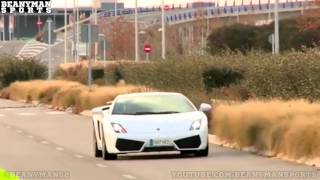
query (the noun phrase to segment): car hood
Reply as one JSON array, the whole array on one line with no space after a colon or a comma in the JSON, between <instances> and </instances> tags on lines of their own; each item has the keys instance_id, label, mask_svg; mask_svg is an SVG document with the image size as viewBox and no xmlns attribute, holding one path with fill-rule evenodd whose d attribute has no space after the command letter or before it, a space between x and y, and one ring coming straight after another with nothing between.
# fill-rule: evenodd
<instances>
[{"instance_id":1,"label":"car hood","mask_svg":"<svg viewBox=\"0 0 320 180\"><path fill-rule=\"evenodd\" d=\"M202 119L205 115L202 112L196 111L192 112L182 113L171 114L151 115L113 115L109 116L109 122L118 123L122 125L126 129L128 133L152 133L159 132L163 133L168 132L176 132L189 131L191 125L193 121Z\"/></svg>"}]
</instances>

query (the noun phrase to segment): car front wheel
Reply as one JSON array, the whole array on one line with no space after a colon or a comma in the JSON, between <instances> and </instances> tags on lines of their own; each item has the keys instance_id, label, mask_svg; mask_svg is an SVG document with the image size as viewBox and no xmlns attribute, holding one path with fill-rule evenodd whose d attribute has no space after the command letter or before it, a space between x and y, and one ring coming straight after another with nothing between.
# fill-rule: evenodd
<instances>
[{"instance_id":1,"label":"car front wheel","mask_svg":"<svg viewBox=\"0 0 320 180\"><path fill-rule=\"evenodd\" d=\"M107 149L104 136L102 136L102 156L104 160L113 160L117 159L117 155L115 154L110 154L107 150Z\"/></svg>"},{"instance_id":2,"label":"car front wheel","mask_svg":"<svg viewBox=\"0 0 320 180\"><path fill-rule=\"evenodd\" d=\"M203 150L196 151L195 153L194 153L196 157L207 157L209 153L209 147L207 144L207 147Z\"/></svg>"},{"instance_id":3,"label":"car front wheel","mask_svg":"<svg viewBox=\"0 0 320 180\"><path fill-rule=\"evenodd\" d=\"M96 135L95 136L95 131L93 131L93 141L94 155L96 158L101 157L102 157L102 151L98 149Z\"/></svg>"}]
</instances>

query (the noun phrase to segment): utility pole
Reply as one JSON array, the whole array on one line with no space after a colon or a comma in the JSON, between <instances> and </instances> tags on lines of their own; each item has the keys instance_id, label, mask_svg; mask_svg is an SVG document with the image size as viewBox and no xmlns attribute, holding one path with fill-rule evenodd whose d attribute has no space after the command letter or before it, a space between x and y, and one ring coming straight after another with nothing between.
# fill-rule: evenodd
<instances>
[{"instance_id":1,"label":"utility pole","mask_svg":"<svg viewBox=\"0 0 320 180\"><path fill-rule=\"evenodd\" d=\"M2 24L3 30L2 28L3 36L3 41L6 41L5 26L5 17L2 13L2 20L3 26Z\"/></svg>"},{"instance_id":2,"label":"utility pole","mask_svg":"<svg viewBox=\"0 0 320 180\"><path fill-rule=\"evenodd\" d=\"M76 23L77 23L76 27L77 31L76 36L77 38L76 39L77 43L75 49L76 47L76 63L79 63L79 52L80 36L80 25L79 20L80 22L79 4L79 0L77 0L76 13Z\"/></svg>"},{"instance_id":3,"label":"utility pole","mask_svg":"<svg viewBox=\"0 0 320 180\"><path fill-rule=\"evenodd\" d=\"M50 19L47 20L48 26L48 80L52 80L52 64L51 49L51 44L52 44L51 40L53 39L51 39L52 33L51 35L52 31L52 20Z\"/></svg>"},{"instance_id":4,"label":"utility pole","mask_svg":"<svg viewBox=\"0 0 320 180\"><path fill-rule=\"evenodd\" d=\"M64 22L65 20L64 27L65 25L64 32L64 62L66 65L67 61L67 0L65 0L64 16Z\"/></svg>"},{"instance_id":5,"label":"utility pole","mask_svg":"<svg viewBox=\"0 0 320 180\"><path fill-rule=\"evenodd\" d=\"M279 0L275 0L274 16L274 30L275 34L274 32L275 36L275 53L276 55L279 54L280 50L279 29L279 17L278 6Z\"/></svg>"},{"instance_id":6,"label":"utility pole","mask_svg":"<svg viewBox=\"0 0 320 180\"><path fill-rule=\"evenodd\" d=\"M94 7L94 11L95 23L94 21L95 25L98 25L98 21L97 10L97 2L96 0ZM95 62L94 60L95 64L97 61L98 48L98 44L99 43L95 42L95 52L94 56L95 60L94 58Z\"/></svg>"},{"instance_id":7,"label":"utility pole","mask_svg":"<svg viewBox=\"0 0 320 180\"><path fill-rule=\"evenodd\" d=\"M77 61L76 57L77 53L77 42L76 44L77 39L76 22L76 0L73 0L73 49L72 56L75 63Z\"/></svg>"},{"instance_id":8,"label":"utility pole","mask_svg":"<svg viewBox=\"0 0 320 180\"><path fill-rule=\"evenodd\" d=\"M92 80L92 67L91 52L90 54L91 50L91 45L92 41L91 36L92 35L91 30L92 30L91 27L92 27L90 23L88 25L88 58L89 56L88 61L88 84L89 88L91 88Z\"/></svg>"},{"instance_id":9,"label":"utility pole","mask_svg":"<svg viewBox=\"0 0 320 180\"><path fill-rule=\"evenodd\" d=\"M138 6L137 8L138 4L138 0L135 0L135 60L136 62L139 61L139 49L138 45L139 47L138 36L139 36L138 31Z\"/></svg>"},{"instance_id":10,"label":"utility pole","mask_svg":"<svg viewBox=\"0 0 320 180\"><path fill-rule=\"evenodd\" d=\"M165 5L164 0L162 0L162 19L161 17L162 21L162 59L166 59L166 45L165 30L165 7L164 7Z\"/></svg>"},{"instance_id":11,"label":"utility pole","mask_svg":"<svg viewBox=\"0 0 320 180\"><path fill-rule=\"evenodd\" d=\"M115 17L117 17L117 10L118 12L117 4L118 6L117 0L113 0L115 1L114 5Z\"/></svg>"}]
</instances>

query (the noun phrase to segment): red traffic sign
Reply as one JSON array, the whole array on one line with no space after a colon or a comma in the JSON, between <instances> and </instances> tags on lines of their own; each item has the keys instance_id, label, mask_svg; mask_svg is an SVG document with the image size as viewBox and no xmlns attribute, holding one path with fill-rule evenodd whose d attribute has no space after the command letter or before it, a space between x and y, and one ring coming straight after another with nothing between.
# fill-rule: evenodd
<instances>
[{"instance_id":1,"label":"red traffic sign","mask_svg":"<svg viewBox=\"0 0 320 180\"><path fill-rule=\"evenodd\" d=\"M152 48L150 44L145 44L144 47L144 52L147 53L151 53L152 49Z\"/></svg>"},{"instance_id":2,"label":"red traffic sign","mask_svg":"<svg viewBox=\"0 0 320 180\"><path fill-rule=\"evenodd\" d=\"M40 26L44 23L41 21L37 21L37 25Z\"/></svg>"},{"instance_id":3,"label":"red traffic sign","mask_svg":"<svg viewBox=\"0 0 320 180\"><path fill-rule=\"evenodd\" d=\"M165 11L169 11L170 10L170 6L169 5L165 5L164 8Z\"/></svg>"}]
</instances>

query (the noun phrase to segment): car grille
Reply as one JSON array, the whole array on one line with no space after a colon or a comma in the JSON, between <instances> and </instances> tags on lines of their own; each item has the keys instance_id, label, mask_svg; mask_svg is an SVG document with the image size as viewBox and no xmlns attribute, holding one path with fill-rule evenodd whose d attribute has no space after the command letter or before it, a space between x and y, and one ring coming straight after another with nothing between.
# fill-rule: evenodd
<instances>
[{"instance_id":1,"label":"car grille","mask_svg":"<svg viewBox=\"0 0 320 180\"><path fill-rule=\"evenodd\" d=\"M144 150L144 152L152 152L167 151L176 151L176 149L172 146L165 146L163 147L146 147Z\"/></svg>"},{"instance_id":2,"label":"car grille","mask_svg":"<svg viewBox=\"0 0 320 180\"><path fill-rule=\"evenodd\" d=\"M144 142L132 140L122 139L117 139L116 144L116 148L120 151L139 151L142 147L144 143Z\"/></svg>"},{"instance_id":3,"label":"car grille","mask_svg":"<svg viewBox=\"0 0 320 180\"><path fill-rule=\"evenodd\" d=\"M181 149L187 149L198 148L201 144L201 140L199 135L195 136L190 137L177 140L174 141L175 144Z\"/></svg>"}]
</instances>

